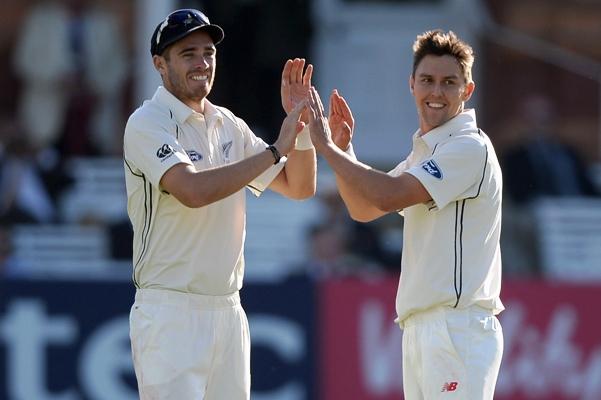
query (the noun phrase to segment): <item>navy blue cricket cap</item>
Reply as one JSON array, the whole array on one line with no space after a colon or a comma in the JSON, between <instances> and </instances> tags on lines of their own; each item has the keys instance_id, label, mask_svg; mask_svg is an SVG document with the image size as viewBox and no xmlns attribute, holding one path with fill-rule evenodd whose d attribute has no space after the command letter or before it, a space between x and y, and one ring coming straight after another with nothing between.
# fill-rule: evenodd
<instances>
[{"instance_id":1,"label":"navy blue cricket cap","mask_svg":"<svg viewBox=\"0 0 601 400\"><path fill-rule=\"evenodd\" d=\"M179 9L171 13L156 27L151 39L151 47L150 49L151 55L161 55L168 46L183 38L194 31L202 30L208 33L215 45L222 41L224 37L224 31L219 25L211 24L207 16L200 11L195 9Z\"/></svg>"}]
</instances>

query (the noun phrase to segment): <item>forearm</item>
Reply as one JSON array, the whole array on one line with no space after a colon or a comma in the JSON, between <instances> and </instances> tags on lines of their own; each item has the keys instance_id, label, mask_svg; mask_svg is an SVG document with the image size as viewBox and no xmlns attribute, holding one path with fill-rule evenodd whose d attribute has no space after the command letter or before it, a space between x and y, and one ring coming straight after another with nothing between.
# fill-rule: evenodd
<instances>
[{"instance_id":1,"label":"forearm","mask_svg":"<svg viewBox=\"0 0 601 400\"><path fill-rule=\"evenodd\" d=\"M353 157L343 152L334 145L329 145L321 153L335 172L339 191L352 217L361 220L370 220L401 207L396 208L395 201L398 197L398 189L399 183L392 177L380 171L374 169L358 161Z\"/></svg>"},{"instance_id":2,"label":"forearm","mask_svg":"<svg viewBox=\"0 0 601 400\"><path fill-rule=\"evenodd\" d=\"M374 206L365 198L362 195L356 188L349 184L339 175L335 174L338 190L350 216L355 220L361 222L369 222L385 214L385 213Z\"/></svg>"},{"instance_id":3,"label":"forearm","mask_svg":"<svg viewBox=\"0 0 601 400\"><path fill-rule=\"evenodd\" d=\"M174 195L182 204L193 208L205 206L225 198L242 189L250 182L270 167L275 162L271 151L264 151L248 158L226 166L200 171L195 171L192 166L177 165L165 173L160 183L165 190Z\"/></svg>"},{"instance_id":4,"label":"forearm","mask_svg":"<svg viewBox=\"0 0 601 400\"><path fill-rule=\"evenodd\" d=\"M307 150L294 150L289 153L287 162L284 168L278 177L272 182L271 189L289 198L301 200L313 196L316 189L316 156L314 148Z\"/></svg>"}]
</instances>

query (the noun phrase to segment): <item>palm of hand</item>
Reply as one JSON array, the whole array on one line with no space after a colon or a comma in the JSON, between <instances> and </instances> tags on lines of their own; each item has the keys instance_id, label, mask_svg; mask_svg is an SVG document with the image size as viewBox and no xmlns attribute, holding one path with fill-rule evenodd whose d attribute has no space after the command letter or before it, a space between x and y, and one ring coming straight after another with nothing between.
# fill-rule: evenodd
<instances>
[{"instance_id":1,"label":"palm of hand","mask_svg":"<svg viewBox=\"0 0 601 400\"><path fill-rule=\"evenodd\" d=\"M352 129L342 115L334 113L331 113L328 119L332 137L333 142L341 149L346 151L352 138Z\"/></svg>"},{"instance_id":2,"label":"palm of hand","mask_svg":"<svg viewBox=\"0 0 601 400\"><path fill-rule=\"evenodd\" d=\"M288 113L299 103L306 99L308 93L308 89L301 84L292 84L288 86L288 91L287 96L283 97L285 98L284 110Z\"/></svg>"},{"instance_id":3,"label":"palm of hand","mask_svg":"<svg viewBox=\"0 0 601 400\"><path fill-rule=\"evenodd\" d=\"M307 98L308 94L309 88L301 84L297 83L293 83L287 87L287 92L282 96L284 109L288 113L298 104ZM301 121L308 123L309 119L307 109L301 113Z\"/></svg>"}]
</instances>

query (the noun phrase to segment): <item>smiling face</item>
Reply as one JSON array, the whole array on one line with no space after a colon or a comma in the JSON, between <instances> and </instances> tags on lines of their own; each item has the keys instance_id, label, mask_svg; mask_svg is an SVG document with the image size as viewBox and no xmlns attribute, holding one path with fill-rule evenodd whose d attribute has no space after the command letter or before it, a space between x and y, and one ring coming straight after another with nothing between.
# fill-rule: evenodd
<instances>
[{"instance_id":1,"label":"smiling face","mask_svg":"<svg viewBox=\"0 0 601 400\"><path fill-rule=\"evenodd\" d=\"M463 111L464 104L471 96L475 87L474 82L467 82L456 58L450 55L426 55L418 64L414 74L410 78L410 88L415 100L419 118L419 124L422 135L443 124Z\"/></svg>"},{"instance_id":2,"label":"smiling face","mask_svg":"<svg viewBox=\"0 0 601 400\"><path fill-rule=\"evenodd\" d=\"M204 99L211 91L214 79L216 66L216 49L211 38L205 31L195 31L168 47L163 55L152 57L155 67L161 75L165 88L186 105L198 112L204 112Z\"/></svg>"}]
</instances>

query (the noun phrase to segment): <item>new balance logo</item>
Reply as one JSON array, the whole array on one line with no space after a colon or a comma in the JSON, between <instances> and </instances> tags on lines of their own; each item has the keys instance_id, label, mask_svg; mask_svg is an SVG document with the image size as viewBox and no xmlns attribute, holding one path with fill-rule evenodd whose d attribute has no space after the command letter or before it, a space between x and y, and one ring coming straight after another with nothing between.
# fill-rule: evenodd
<instances>
[{"instance_id":1,"label":"new balance logo","mask_svg":"<svg viewBox=\"0 0 601 400\"><path fill-rule=\"evenodd\" d=\"M170 145L166 144L164 144L157 150L156 154L159 159L164 159L172 154L173 154L173 149Z\"/></svg>"},{"instance_id":2,"label":"new balance logo","mask_svg":"<svg viewBox=\"0 0 601 400\"><path fill-rule=\"evenodd\" d=\"M446 382L443 386L441 392L455 392L458 386L458 382L452 381L454 382Z\"/></svg>"}]
</instances>

